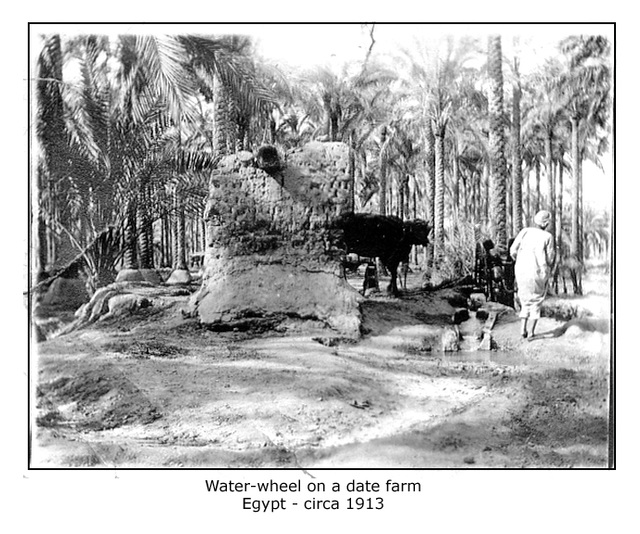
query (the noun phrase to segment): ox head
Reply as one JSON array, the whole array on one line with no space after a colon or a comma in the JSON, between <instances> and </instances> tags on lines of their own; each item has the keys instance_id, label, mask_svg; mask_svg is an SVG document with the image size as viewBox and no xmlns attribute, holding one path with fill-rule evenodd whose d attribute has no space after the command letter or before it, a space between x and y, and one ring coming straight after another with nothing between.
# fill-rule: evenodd
<instances>
[{"instance_id":1,"label":"ox head","mask_svg":"<svg viewBox=\"0 0 640 534\"><path fill-rule=\"evenodd\" d=\"M419 219L411 221L405 221L404 224L405 233L409 238L411 244L427 246L429 243L429 239L431 232L431 228L427 222Z\"/></svg>"}]
</instances>

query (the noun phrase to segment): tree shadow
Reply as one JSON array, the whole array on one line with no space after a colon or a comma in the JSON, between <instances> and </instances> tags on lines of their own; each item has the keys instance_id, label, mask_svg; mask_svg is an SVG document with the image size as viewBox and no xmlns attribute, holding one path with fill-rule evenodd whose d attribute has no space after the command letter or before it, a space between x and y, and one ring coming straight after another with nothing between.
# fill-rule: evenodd
<instances>
[{"instance_id":1,"label":"tree shadow","mask_svg":"<svg viewBox=\"0 0 640 534\"><path fill-rule=\"evenodd\" d=\"M576 326L585 332L596 332L605 334L610 332L610 325L608 320L606 319L578 318L580 319L571 319L555 329L537 334L528 338L528 341L534 341L543 339L556 338L564 335L569 328Z\"/></svg>"}]
</instances>

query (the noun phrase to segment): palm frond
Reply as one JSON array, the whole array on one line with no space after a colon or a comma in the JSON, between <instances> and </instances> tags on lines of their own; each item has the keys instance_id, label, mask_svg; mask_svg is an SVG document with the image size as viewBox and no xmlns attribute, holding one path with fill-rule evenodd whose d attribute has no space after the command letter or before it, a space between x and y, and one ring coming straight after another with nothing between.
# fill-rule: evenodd
<instances>
[{"instance_id":1,"label":"palm frond","mask_svg":"<svg viewBox=\"0 0 640 534\"><path fill-rule=\"evenodd\" d=\"M197 36L179 36L178 40L187 52L191 60L204 81L212 88L215 84L215 78L219 79L227 88L241 110L250 114L265 114L278 105L272 90L265 86L257 79L254 65L249 57L240 53L246 47L246 43L241 47L242 41L238 41L237 36L218 38L205 38Z\"/></svg>"},{"instance_id":2,"label":"palm frond","mask_svg":"<svg viewBox=\"0 0 640 534\"><path fill-rule=\"evenodd\" d=\"M137 69L136 74L144 79L148 87L154 94L162 96L166 103L170 116L175 123L179 123L183 117L187 120L194 120L196 114L187 96L195 92L195 81L189 76L189 72L184 66L186 51L181 40L174 37L143 36L136 36L135 51L141 59L140 65L145 67Z\"/></svg>"}]
</instances>

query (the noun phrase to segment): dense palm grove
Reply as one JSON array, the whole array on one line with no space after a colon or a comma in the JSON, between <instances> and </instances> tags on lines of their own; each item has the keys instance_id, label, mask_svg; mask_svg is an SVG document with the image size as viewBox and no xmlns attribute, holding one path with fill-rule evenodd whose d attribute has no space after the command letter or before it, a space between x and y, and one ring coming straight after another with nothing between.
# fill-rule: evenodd
<instances>
[{"instance_id":1,"label":"dense palm grove","mask_svg":"<svg viewBox=\"0 0 640 534\"><path fill-rule=\"evenodd\" d=\"M189 255L204 250L203 210L209 172L223 156L241 150L253 151L265 144L275 145L285 159L288 150L313 140L343 142L349 146L352 209L428 220L433 228L433 248L415 253L413 260L424 269L425 277L451 277L470 273L476 240L489 236L503 252L509 239L531 220L537 209L546 208L552 213L560 264L572 271L573 291L581 293L581 267L589 256L608 252L609 216L585 210L582 203L582 165L587 159L596 163L608 150L611 126L611 44L601 36L570 36L558 43L557 54L532 72L520 72L519 42L510 43L506 54L500 36L483 39L451 38L398 51L395 57L371 55L338 71L325 68L281 70L259 56L250 38L240 36L78 36L42 36L41 51L35 66L34 113L37 138L34 144L34 233L37 237L36 265L39 277L47 277L81 254L91 290L114 281L117 269L188 268Z\"/></svg>"}]
</instances>

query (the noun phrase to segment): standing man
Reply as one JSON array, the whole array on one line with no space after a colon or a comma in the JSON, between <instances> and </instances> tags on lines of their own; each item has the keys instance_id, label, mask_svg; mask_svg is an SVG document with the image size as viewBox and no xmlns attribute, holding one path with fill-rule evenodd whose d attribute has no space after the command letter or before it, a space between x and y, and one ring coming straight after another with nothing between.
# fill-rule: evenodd
<instances>
[{"instance_id":1,"label":"standing man","mask_svg":"<svg viewBox=\"0 0 640 534\"><path fill-rule=\"evenodd\" d=\"M540 314L541 305L546 295L547 285L554 260L554 255L553 235L546 230L551 220L551 215L546 209L538 212L534 218L535 226L523 229L516 237L510 249L510 253L515 262L515 274L517 286L517 293L521 306L520 316L521 320L521 334L523 338L533 337ZM529 333L527 331L527 322L531 320Z\"/></svg>"}]
</instances>

